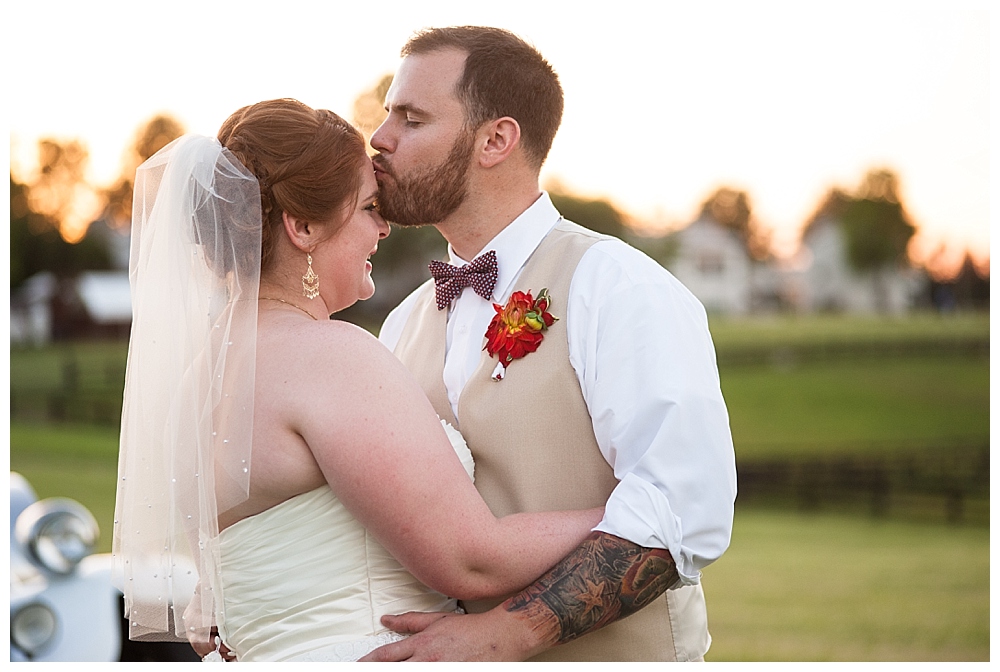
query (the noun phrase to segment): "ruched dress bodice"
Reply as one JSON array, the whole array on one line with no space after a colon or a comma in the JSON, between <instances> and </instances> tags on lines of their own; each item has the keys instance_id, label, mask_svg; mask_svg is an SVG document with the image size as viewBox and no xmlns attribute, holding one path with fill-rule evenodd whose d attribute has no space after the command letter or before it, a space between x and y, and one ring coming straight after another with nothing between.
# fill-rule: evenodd
<instances>
[{"instance_id":1,"label":"ruched dress bodice","mask_svg":"<svg viewBox=\"0 0 1000 672\"><path fill-rule=\"evenodd\" d=\"M234 524L222 531L219 538L222 571L219 578L225 599L217 619L222 640L243 661L322 660L355 660L378 646L400 638L379 624L380 616L408 611L454 611L457 602L420 584L354 517L325 485ZM465 464L471 471L471 454Z\"/></svg>"}]
</instances>

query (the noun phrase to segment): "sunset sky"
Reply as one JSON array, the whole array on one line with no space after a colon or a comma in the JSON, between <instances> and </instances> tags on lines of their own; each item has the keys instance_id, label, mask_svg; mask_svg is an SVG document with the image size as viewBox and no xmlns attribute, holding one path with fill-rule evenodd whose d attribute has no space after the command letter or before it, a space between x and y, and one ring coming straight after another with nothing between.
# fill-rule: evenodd
<instances>
[{"instance_id":1,"label":"sunset sky","mask_svg":"<svg viewBox=\"0 0 1000 672\"><path fill-rule=\"evenodd\" d=\"M399 47L414 30L427 26L478 24L506 27L533 42L559 72L566 94L565 118L542 176L580 193L608 198L640 224L675 228L693 220L703 200L719 185L747 190L757 219L774 231L780 251L791 251L802 225L831 185L853 190L869 168L888 167L900 176L903 200L920 231L911 251L920 263L944 246L939 263L954 264L968 247L980 261L989 257L990 33L997 20L987 2L644 2L624 0L593 5L538 0L483 3L472 0L428 0L424 2L225 1L121 2L50 2L38 0L7 7L9 118L12 169L21 176L31 172L38 137L79 138L89 147L94 184L111 183L136 129L157 112L170 113L191 131L212 135L231 111L254 101L287 96L349 116L354 99L397 66Z\"/></svg>"}]
</instances>

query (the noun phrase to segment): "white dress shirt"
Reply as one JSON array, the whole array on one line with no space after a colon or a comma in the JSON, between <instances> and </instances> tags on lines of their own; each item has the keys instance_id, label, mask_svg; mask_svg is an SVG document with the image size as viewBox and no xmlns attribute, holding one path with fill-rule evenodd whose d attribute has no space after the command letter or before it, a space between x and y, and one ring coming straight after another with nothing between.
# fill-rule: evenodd
<instances>
[{"instance_id":1,"label":"white dress shirt","mask_svg":"<svg viewBox=\"0 0 1000 672\"><path fill-rule=\"evenodd\" d=\"M608 500L603 521L595 528L644 546L669 549L684 584L698 583L701 569L722 555L729 544L736 491L735 459L727 411L722 397L714 349L702 304L675 278L654 260L616 238L591 245L576 268L567 298L553 296L554 306L565 305L565 314L553 313L566 321L570 357L591 416L598 445L620 482ZM482 299L469 287L453 303L448 316L444 381L456 418L461 392L480 361L485 332L495 312L491 302ZM561 217L545 193L483 249L497 251L498 275L492 301L503 305L517 288L516 281L529 257ZM380 341L393 350L412 310L419 288L390 313L381 330ZM452 264L467 264L448 246Z\"/></svg>"}]
</instances>

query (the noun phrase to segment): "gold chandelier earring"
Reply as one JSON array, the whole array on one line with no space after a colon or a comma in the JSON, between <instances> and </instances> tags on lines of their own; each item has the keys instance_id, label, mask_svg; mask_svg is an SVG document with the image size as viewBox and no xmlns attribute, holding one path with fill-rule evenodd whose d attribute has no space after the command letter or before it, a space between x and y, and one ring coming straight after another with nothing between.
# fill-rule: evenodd
<instances>
[{"instance_id":1,"label":"gold chandelier earring","mask_svg":"<svg viewBox=\"0 0 1000 672\"><path fill-rule=\"evenodd\" d=\"M319 296L319 288L320 278L314 271L312 267L312 259L311 254L307 253L307 261L308 265L306 274L302 276L302 281L303 295L309 299L313 299Z\"/></svg>"}]
</instances>

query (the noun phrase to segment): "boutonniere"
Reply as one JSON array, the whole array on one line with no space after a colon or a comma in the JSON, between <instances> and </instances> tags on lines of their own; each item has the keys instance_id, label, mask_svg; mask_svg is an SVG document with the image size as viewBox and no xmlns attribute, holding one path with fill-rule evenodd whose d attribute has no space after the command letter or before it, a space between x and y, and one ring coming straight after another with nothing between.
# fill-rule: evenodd
<instances>
[{"instance_id":1,"label":"boutonniere","mask_svg":"<svg viewBox=\"0 0 1000 672\"><path fill-rule=\"evenodd\" d=\"M550 314L548 310L551 300L547 288L542 288L536 300L530 292L514 291L505 307L493 303L496 313L486 331L486 343L483 349L491 356L498 355L499 362L491 377L497 381L502 380L507 366L511 362L537 350L544 337L544 332L558 319Z\"/></svg>"}]
</instances>

